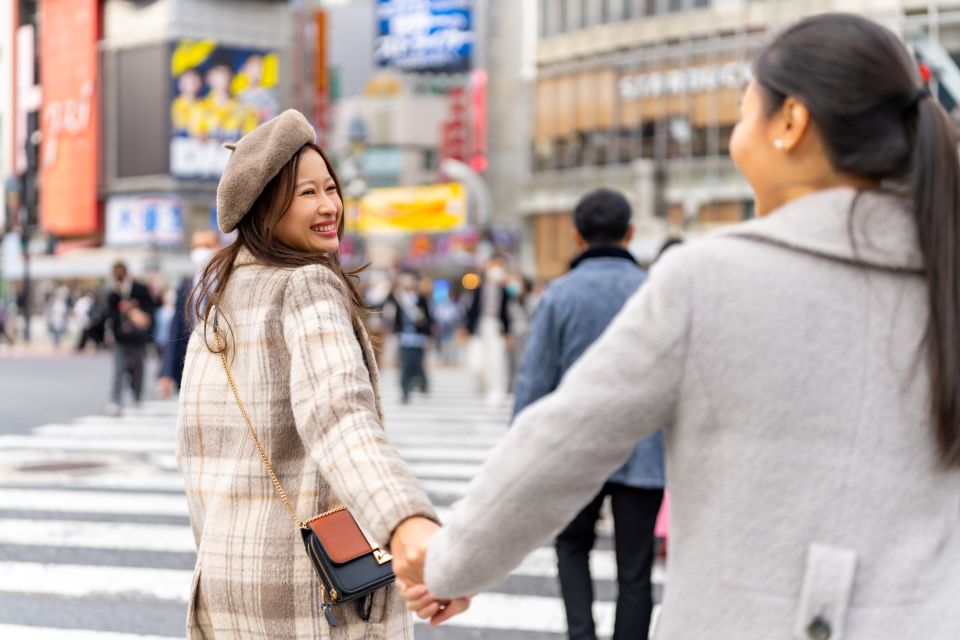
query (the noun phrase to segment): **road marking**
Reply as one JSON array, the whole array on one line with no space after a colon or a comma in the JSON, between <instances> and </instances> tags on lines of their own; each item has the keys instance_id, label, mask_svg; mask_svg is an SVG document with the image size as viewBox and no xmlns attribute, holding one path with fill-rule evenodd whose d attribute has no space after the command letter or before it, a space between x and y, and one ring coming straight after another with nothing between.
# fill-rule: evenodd
<instances>
[{"instance_id":1,"label":"road marking","mask_svg":"<svg viewBox=\"0 0 960 640\"><path fill-rule=\"evenodd\" d=\"M189 515L185 495L173 495L150 493L128 494L112 492L41 490L34 489L0 489L0 509L9 509L33 511L130 514L155 515Z\"/></svg>"},{"instance_id":2,"label":"road marking","mask_svg":"<svg viewBox=\"0 0 960 640\"><path fill-rule=\"evenodd\" d=\"M166 636L142 635L108 632L77 629L70 629L16 625L8 625L0 624L0 638L6 638L12 640L172 640Z\"/></svg>"},{"instance_id":3,"label":"road marking","mask_svg":"<svg viewBox=\"0 0 960 640\"><path fill-rule=\"evenodd\" d=\"M52 595L71 597L120 597L128 599L150 599L186 603L193 571L82 565L62 565L16 562L0 562L0 592L22 594Z\"/></svg>"},{"instance_id":4,"label":"road marking","mask_svg":"<svg viewBox=\"0 0 960 640\"><path fill-rule=\"evenodd\" d=\"M94 549L138 550L157 552L196 552L196 547L191 528L177 525L87 522L79 521L0 519L0 545L34 545L41 544L46 547L64 547Z\"/></svg>"},{"instance_id":5,"label":"road marking","mask_svg":"<svg viewBox=\"0 0 960 640\"><path fill-rule=\"evenodd\" d=\"M551 597L488 593L475 596L468 611L445 622L445 626L521 631L566 633L566 620L562 599ZM593 608L597 636L608 636L612 634L615 614L615 602L595 602ZM426 622L416 618L417 622L422 624Z\"/></svg>"}]
</instances>

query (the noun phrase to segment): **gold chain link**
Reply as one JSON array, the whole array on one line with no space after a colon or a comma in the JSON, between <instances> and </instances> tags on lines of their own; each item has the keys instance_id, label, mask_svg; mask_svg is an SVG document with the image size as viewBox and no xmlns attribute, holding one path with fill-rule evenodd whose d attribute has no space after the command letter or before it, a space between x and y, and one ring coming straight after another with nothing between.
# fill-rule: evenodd
<instances>
[{"instance_id":1,"label":"gold chain link","mask_svg":"<svg viewBox=\"0 0 960 640\"><path fill-rule=\"evenodd\" d=\"M247 412L242 402L230 368L227 359L225 342L218 329L214 328L214 333L220 358L230 386L235 397L236 402L257 450L269 474L279 496L283 502L296 526L301 529L308 529L307 521L300 521L268 458L265 453L251 423ZM311 521L342 510L346 508L342 506L312 517Z\"/></svg>"}]
</instances>

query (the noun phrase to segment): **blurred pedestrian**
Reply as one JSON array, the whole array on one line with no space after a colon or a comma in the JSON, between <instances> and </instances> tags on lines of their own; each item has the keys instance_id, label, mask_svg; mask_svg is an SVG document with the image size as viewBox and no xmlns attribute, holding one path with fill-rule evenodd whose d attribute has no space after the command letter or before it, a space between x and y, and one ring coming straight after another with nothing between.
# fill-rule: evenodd
<instances>
[{"instance_id":1,"label":"blurred pedestrian","mask_svg":"<svg viewBox=\"0 0 960 640\"><path fill-rule=\"evenodd\" d=\"M436 515L425 492L390 445L383 429L377 370L362 319L366 312L352 276L340 266L339 249L345 226L341 190L330 163L315 142L316 131L303 115L290 109L238 141L218 186L217 215L223 233L238 232L236 241L211 256L188 307L198 320L190 339L179 398L177 462L184 476L191 523L199 548L187 622L188 639L242 637L248 640L293 640L298 638L412 640L413 623L393 585L384 586L366 597L343 603L339 593L323 582L303 546L300 519L346 507L376 544L393 552L395 567L407 560L404 547L412 535L436 528ZM349 519L324 545L359 540L361 551L354 555L362 565L364 539ZM266 466L250 440L258 442L272 466Z\"/></svg>"},{"instance_id":2,"label":"blurred pedestrian","mask_svg":"<svg viewBox=\"0 0 960 640\"><path fill-rule=\"evenodd\" d=\"M431 336L433 324L428 301L420 289L420 278L415 272L408 270L400 273L397 285L389 297L384 310L385 317L392 318L394 332L398 344L401 379L402 402L406 404L415 385L419 385L423 393L429 393L429 381L424 365L425 352Z\"/></svg>"},{"instance_id":3,"label":"blurred pedestrian","mask_svg":"<svg viewBox=\"0 0 960 640\"><path fill-rule=\"evenodd\" d=\"M804 19L780 31L756 57L730 144L731 157L754 190L757 218L666 252L640 290L552 393L519 414L504 441L494 450L425 555L426 584L435 597L448 598L496 584L524 557L594 496L606 476L622 464L636 440L663 428L668 451L671 501L671 553L655 638L691 640L837 639L852 640L960 639L960 308L960 163L956 125L923 85L915 58L892 31L861 16L827 13ZM413 590L417 604L428 607L431 599Z\"/></svg>"},{"instance_id":4,"label":"blurred pedestrian","mask_svg":"<svg viewBox=\"0 0 960 640\"><path fill-rule=\"evenodd\" d=\"M180 385L189 338L195 321L194 312L187 307L191 292L199 285L201 276L205 267L219 245L219 235L211 229L194 232L191 238L190 260L194 270L194 275L183 279L177 289L174 313L171 318L167 333L167 347L163 354L157 388L161 398L168 398Z\"/></svg>"},{"instance_id":5,"label":"blurred pedestrian","mask_svg":"<svg viewBox=\"0 0 960 640\"><path fill-rule=\"evenodd\" d=\"M84 351L86 344L91 339L90 332L90 328L93 322L92 317L95 301L95 296L91 291L87 290L82 293L74 303L71 313L79 331L79 336L77 344L76 351L80 352Z\"/></svg>"},{"instance_id":6,"label":"blurred pedestrian","mask_svg":"<svg viewBox=\"0 0 960 640\"><path fill-rule=\"evenodd\" d=\"M8 311L7 300L0 296L0 339L10 345L15 343L7 331Z\"/></svg>"},{"instance_id":7,"label":"blurred pedestrian","mask_svg":"<svg viewBox=\"0 0 960 640\"><path fill-rule=\"evenodd\" d=\"M154 314L153 341L153 345L159 362L162 363L164 360L166 349L170 341L170 336L171 328L176 309L176 292L169 288L160 295L160 304L156 309Z\"/></svg>"},{"instance_id":8,"label":"blurred pedestrian","mask_svg":"<svg viewBox=\"0 0 960 640\"><path fill-rule=\"evenodd\" d=\"M436 327L437 354L440 363L448 366L456 364L458 360L456 334L461 325L463 318L462 310L454 297L448 282L444 287L438 288L435 296L433 314Z\"/></svg>"},{"instance_id":9,"label":"blurred pedestrian","mask_svg":"<svg viewBox=\"0 0 960 640\"><path fill-rule=\"evenodd\" d=\"M511 346L510 322L507 297L504 290L507 274L503 257L497 253L488 260L483 271L479 287L474 291L472 301L466 313L466 329L471 338L469 347L471 366L478 379L480 389L489 405L494 406L502 404L506 396L508 381L507 349Z\"/></svg>"},{"instance_id":10,"label":"blurred pedestrian","mask_svg":"<svg viewBox=\"0 0 960 640\"><path fill-rule=\"evenodd\" d=\"M508 390L512 392L514 390L519 369L529 332L532 315L528 312L527 303L528 290L526 281L521 273L515 272L508 275L504 288L504 292L507 303L507 313L510 319L510 338L507 350L508 374Z\"/></svg>"},{"instance_id":11,"label":"blurred pedestrian","mask_svg":"<svg viewBox=\"0 0 960 640\"><path fill-rule=\"evenodd\" d=\"M381 271L372 271L369 275L361 292L364 303L371 311L365 319L365 326L369 334L378 367L383 368L385 347L389 332L386 320L383 316L383 309L392 289L392 284L389 278Z\"/></svg>"},{"instance_id":12,"label":"blurred pedestrian","mask_svg":"<svg viewBox=\"0 0 960 640\"><path fill-rule=\"evenodd\" d=\"M516 388L514 416L555 389L566 372L604 331L615 316L647 277L627 248L634 232L629 201L619 192L601 189L585 194L574 210L575 244L581 252L572 262L570 272L551 283L535 313ZM596 540L595 529L603 502L609 495L613 511L618 590L614 640L647 638L653 607L652 570L654 555L654 530L663 495L664 467L662 439L660 433L638 441L626 463L613 474L590 501L556 537L558 572L565 607L570 640L596 640L593 612L593 590L589 556ZM589 422L580 426L590 431L601 423Z\"/></svg>"},{"instance_id":13,"label":"blurred pedestrian","mask_svg":"<svg viewBox=\"0 0 960 640\"><path fill-rule=\"evenodd\" d=\"M113 286L108 297L108 310L114 343L114 368L111 400L106 409L107 415L119 415L123 406L124 381L128 377L135 405L139 405L142 399L145 360L147 345L151 342L153 323L154 301L146 286L131 277L124 262L116 262L112 268Z\"/></svg>"},{"instance_id":14,"label":"blurred pedestrian","mask_svg":"<svg viewBox=\"0 0 960 640\"><path fill-rule=\"evenodd\" d=\"M62 339L67 330L70 313L69 288L62 285L55 288L47 301L45 311L45 317L49 333L54 347L58 349Z\"/></svg>"}]
</instances>

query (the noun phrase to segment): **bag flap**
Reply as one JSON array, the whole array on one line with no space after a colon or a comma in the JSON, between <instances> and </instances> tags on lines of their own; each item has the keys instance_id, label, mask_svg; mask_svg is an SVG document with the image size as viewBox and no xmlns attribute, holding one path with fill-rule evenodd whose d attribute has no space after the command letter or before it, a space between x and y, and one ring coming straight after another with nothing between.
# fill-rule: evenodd
<instances>
[{"instance_id":1,"label":"bag flap","mask_svg":"<svg viewBox=\"0 0 960 640\"><path fill-rule=\"evenodd\" d=\"M344 564L361 556L372 553L373 549L361 531L358 525L348 510L344 509L309 522L310 527L321 543L333 562L340 564Z\"/></svg>"}]
</instances>

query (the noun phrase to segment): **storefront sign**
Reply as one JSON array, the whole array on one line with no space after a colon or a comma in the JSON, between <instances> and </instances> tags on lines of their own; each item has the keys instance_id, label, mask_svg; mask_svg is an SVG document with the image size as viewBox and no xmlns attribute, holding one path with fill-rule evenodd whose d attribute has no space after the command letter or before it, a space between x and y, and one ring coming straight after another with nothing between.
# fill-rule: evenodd
<instances>
[{"instance_id":1,"label":"storefront sign","mask_svg":"<svg viewBox=\"0 0 960 640\"><path fill-rule=\"evenodd\" d=\"M170 149L171 175L184 178L217 179L222 173L231 152L223 148L223 143L235 141L278 113L277 91L279 62L277 54L269 51L220 47L215 40L185 41L178 43L171 55L172 94L171 117L173 136Z\"/></svg>"},{"instance_id":2,"label":"storefront sign","mask_svg":"<svg viewBox=\"0 0 960 640\"><path fill-rule=\"evenodd\" d=\"M183 222L182 205L179 199L165 196L115 196L108 200L106 210L106 245L117 247L176 246L183 242Z\"/></svg>"},{"instance_id":3,"label":"storefront sign","mask_svg":"<svg viewBox=\"0 0 960 640\"><path fill-rule=\"evenodd\" d=\"M43 100L41 122L42 140L40 162L40 223L45 231L58 236L88 235L98 231L97 176L98 156L98 136L96 110L98 15L100 3L96 0L78 0L69 3L56 0L43 0L41 4L41 83Z\"/></svg>"},{"instance_id":4,"label":"storefront sign","mask_svg":"<svg viewBox=\"0 0 960 640\"><path fill-rule=\"evenodd\" d=\"M748 82L751 76L750 64L743 62L731 62L718 66L695 67L623 76L619 83L620 97L627 101L693 94L715 91L719 89L740 89Z\"/></svg>"},{"instance_id":5,"label":"storefront sign","mask_svg":"<svg viewBox=\"0 0 960 640\"><path fill-rule=\"evenodd\" d=\"M375 58L379 65L411 71L463 71L470 68L472 51L475 38L473 31L470 0L378 0L377 9L378 36L375 47Z\"/></svg>"},{"instance_id":6,"label":"storefront sign","mask_svg":"<svg viewBox=\"0 0 960 640\"><path fill-rule=\"evenodd\" d=\"M465 187L457 182L416 187L373 189L360 200L358 230L362 232L411 232L434 233L450 231L463 227L466 223L467 209L467 200Z\"/></svg>"}]
</instances>

